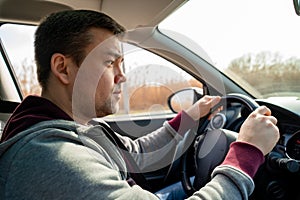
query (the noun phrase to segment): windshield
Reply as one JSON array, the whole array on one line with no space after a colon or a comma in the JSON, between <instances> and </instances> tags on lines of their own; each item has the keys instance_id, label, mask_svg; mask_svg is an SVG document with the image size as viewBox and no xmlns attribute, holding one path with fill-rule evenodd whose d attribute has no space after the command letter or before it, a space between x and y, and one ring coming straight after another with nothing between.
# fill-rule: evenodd
<instances>
[{"instance_id":1,"label":"windshield","mask_svg":"<svg viewBox=\"0 0 300 200\"><path fill-rule=\"evenodd\" d=\"M163 33L168 34L167 29L184 35L198 44L205 52L209 56L204 58L228 76L242 87L250 92L249 88L254 89L255 93L251 93L258 98L277 97L283 96L300 97L300 47L298 39L300 34L300 17L295 14L292 0L262 0L230 0L222 1L200 0L190 0L173 14L160 24L159 28ZM188 43L178 38L174 39L191 48ZM173 33L170 37L177 37Z\"/></svg>"}]
</instances>

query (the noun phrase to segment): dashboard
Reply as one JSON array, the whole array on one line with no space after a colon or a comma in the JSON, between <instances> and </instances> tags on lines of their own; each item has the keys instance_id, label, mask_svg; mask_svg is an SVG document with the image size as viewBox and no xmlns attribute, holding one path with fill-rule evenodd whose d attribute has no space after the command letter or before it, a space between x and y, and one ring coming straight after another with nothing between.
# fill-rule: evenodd
<instances>
[{"instance_id":1,"label":"dashboard","mask_svg":"<svg viewBox=\"0 0 300 200\"><path fill-rule=\"evenodd\" d=\"M254 179L256 187L251 199L262 199L266 200L271 199L300 199L300 191L296 184L300 176L300 105L300 101L296 99L289 99L284 101L283 99L272 99L270 100L257 100L258 105L264 105L270 108L272 112L272 115L276 117L278 121L277 125L281 136L277 144L271 152L266 157L266 161L264 164L259 170Z\"/></svg>"}]
</instances>

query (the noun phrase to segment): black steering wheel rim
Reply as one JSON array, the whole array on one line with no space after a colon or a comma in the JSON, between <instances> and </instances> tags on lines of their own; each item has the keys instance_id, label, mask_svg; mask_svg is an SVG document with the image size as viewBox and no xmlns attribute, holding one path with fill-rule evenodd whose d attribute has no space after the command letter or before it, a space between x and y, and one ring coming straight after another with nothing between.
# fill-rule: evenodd
<instances>
[{"instance_id":1,"label":"black steering wheel rim","mask_svg":"<svg viewBox=\"0 0 300 200\"><path fill-rule=\"evenodd\" d=\"M213 112L221 106L226 107L229 103L236 102L242 104L252 112L253 111L260 106L259 105L253 98L242 94L234 93L233 93L222 97L221 101L213 108L211 109L211 113ZM194 188L193 184L191 182L187 172L187 166L188 166L187 162L188 152L187 152L182 156L181 161L181 179L182 185L185 191L188 196L192 195L192 194L199 189ZM203 120L202 118L200 123L202 123L208 120L207 117L210 115L206 115ZM206 182L206 180L205 180L202 185L201 187L204 186L204 182ZM229 133L229 136L225 136L227 137L231 137ZM199 124L200 127L203 124ZM232 138L228 139L232 141ZM208 172L206 176L209 176ZM194 153L195 155L195 150Z\"/></svg>"}]
</instances>

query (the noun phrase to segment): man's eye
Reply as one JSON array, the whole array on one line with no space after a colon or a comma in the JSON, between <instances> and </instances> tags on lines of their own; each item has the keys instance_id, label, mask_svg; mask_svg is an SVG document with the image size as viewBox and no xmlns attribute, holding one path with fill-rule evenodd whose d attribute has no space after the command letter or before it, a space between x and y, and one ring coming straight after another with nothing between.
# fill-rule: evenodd
<instances>
[{"instance_id":1,"label":"man's eye","mask_svg":"<svg viewBox=\"0 0 300 200\"><path fill-rule=\"evenodd\" d=\"M109 60L104 63L107 65L113 65L115 61L113 60Z\"/></svg>"}]
</instances>

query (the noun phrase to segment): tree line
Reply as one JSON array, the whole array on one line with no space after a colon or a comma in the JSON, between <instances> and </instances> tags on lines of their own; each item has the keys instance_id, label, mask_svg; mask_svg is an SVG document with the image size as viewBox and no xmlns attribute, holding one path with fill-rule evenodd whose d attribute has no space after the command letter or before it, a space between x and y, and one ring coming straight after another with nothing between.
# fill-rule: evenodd
<instances>
[{"instance_id":1,"label":"tree line","mask_svg":"<svg viewBox=\"0 0 300 200\"><path fill-rule=\"evenodd\" d=\"M255 87L260 93L264 94L283 93L291 91L300 91L300 85L298 85L300 74L300 59L296 57L291 57L287 59L282 56L278 53L265 52L261 52L257 54L247 54L241 57L235 59L231 62L226 70L229 70L248 82L251 86Z\"/></svg>"}]
</instances>

